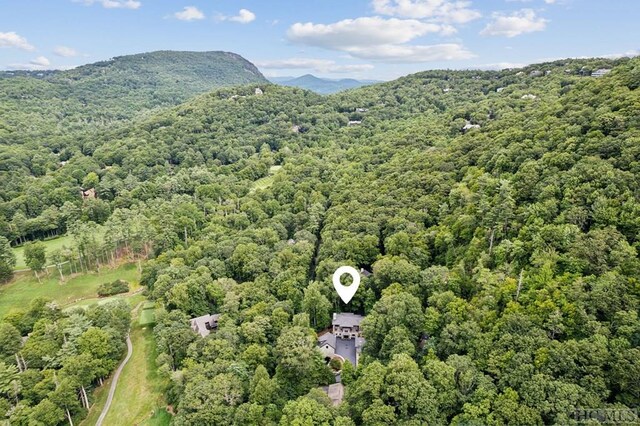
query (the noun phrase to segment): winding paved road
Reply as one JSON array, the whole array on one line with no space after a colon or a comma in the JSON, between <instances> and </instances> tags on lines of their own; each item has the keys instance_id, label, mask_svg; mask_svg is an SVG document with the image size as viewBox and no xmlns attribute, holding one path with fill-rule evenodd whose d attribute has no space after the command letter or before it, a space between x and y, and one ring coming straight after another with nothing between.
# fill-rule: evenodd
<instances>
[{"instance_id":1,"label":"winding paved road","mask_svg":"<svg viewBox=\"0 0 640 426\"><path fill-rule=\"evenodd\" d=\"M119 377L123 369L129 360L132 355L133 348L129 334L126 338L127 348L128 352L125 358L119 366L114 374L111 384L107 400L103 408L99 418L95 426L102 426L104 420L107 414L113 399Z\"/></svg>"}]
</instances>

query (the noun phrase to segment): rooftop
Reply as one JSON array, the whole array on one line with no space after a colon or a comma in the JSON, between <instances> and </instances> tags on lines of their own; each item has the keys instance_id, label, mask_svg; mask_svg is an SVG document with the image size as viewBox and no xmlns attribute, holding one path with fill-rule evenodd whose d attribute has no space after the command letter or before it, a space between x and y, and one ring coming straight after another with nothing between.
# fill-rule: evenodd
<instances>
[{"instance_id":1,"label":"rooftop","mask_svg":"<svg viewBox=\"0 0 640 426\"><path fill-rule=\"evenodd\" d=\"M332 333L329 332L322 335L318 337L318 345L323 347L326 343L327 344L333 348L335 349L336 347L336 336Z\"/></svg>"},{"instance_id":2,"label":"rooftop","mask_svg":"<svg viewBox=\"0 0 640 426\"><path fill-rule=\"evenodd\" d=\"M605 75L612 71L611 70L611 69L602 68L604 69L599 69L593 72L592 75L594 77L600 77Z\"/></svg>"},{"instance_id":3,"label":"rooftop","mask_svg":"<svg viewBox=\"0 0 640 426\"><path fill-rule=\"evenodd\" d=\"M361 268L359 273L365 277L369 277L373 274L370 271L364 268Z\"/></svg>"},{"instance_id":4,"label":"rooftop","mask_svg":"<svg viewBox=\"0 0 640 426\"><path fill-rule=\"evenodd\" d=\"M190 320L191 328L198 333L203 337L209 335L211 330L216 328L218 320L219 320L220 314L215 314L211 315L206 315L194 318Z\"/></svg>"},{"instance_id":5,"label":"rooftop","mask_svg":"<svg viewBox=\"0 0 640 426\"><path fill-rule=\"evenodd\" d=\"M333 406L337 406L342 402L344 395L344 386L340 383L335 383L328 386L327 393L328 396L331 401Z\"/></svg>"},{"instance_id":6,"label":"rooftop","mask_svg":"<svg viewBox=\"0 0 640 426\"><path fill-rule=\"evenodd\" d=\"M364 317L363 316L351 313L334 313L333 316L332 325L337 325L343 327L348 327L359 326L361 321Z\"/></svg>"}]
</instances>

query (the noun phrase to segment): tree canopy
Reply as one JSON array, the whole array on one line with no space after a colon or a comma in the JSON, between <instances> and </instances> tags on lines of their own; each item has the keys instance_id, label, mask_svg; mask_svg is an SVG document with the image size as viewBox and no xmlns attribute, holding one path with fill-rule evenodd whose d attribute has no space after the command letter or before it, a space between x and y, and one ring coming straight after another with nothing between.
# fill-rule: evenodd
<instances>
[{"instance_id":1,"label":"tree canopy","mask_svg":"<svg viewBox=\"0 0 640 426\"><path fill-rule=\"evenodd\" d=\"M160 373L168 379L167 397L176 410L175 425L228 424L524 424L574 424L576 408L640 409L640 276L639 59L564 60L504 71L429 71L325 97L301 90L260 83L263 95L256 94L256 84L220 89L121 126L47 144L27 153L17 144L4 147L21 155L4 155L0 232L14 244L37 237L46 229L74 232L87 257L104 245L126 242L128 249L152 258L142 265L142 282L161 307L155 329ZM64 332L47 330L42 315L57 325L65 318L40 305L6 321L23 335L32 332L21 353L29 368L18 376L43 386L23 386L24 402L13 407L12 415L63 422L65 405L46 393L80 384L88 386L113 366L108 342L121 342L98 312L88 311L88 322L69 357L43 358L64 346ZM344 365L345 400L335 408L319 389L336 380L317 348L316 333L328 325L331 312L363 313L364 349L357 366ZM331 275L342 264L371 271L347 307L332 290ZM190 328L189 317L219 313L218 329L203 339ZM82 238L87 223L101 223L106 230L104 243ZM51 368L68 372L69 384L51 385ZM0 328L0 341L15 342L15 330ZM83 198L79 189L92 184L98 197ZM11 358L5 355L5 376L14 381ZM613 68L602 78L590 77L590 69ZM14 406L11 388L2 398Z\"/></svg>"}]
</instances>

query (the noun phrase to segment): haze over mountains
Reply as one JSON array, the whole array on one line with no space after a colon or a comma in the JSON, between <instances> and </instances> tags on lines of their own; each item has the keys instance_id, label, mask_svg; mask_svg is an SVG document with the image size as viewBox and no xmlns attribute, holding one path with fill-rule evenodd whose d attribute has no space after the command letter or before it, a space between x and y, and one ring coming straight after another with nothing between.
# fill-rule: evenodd
<instances>
[{"instance_id":1,"label":"haze over mountains","mask_svg":"<svg viewBox=\"0 0 640 426\"><path fill-rule=\"evenodd\" d=\"M342 91L382 82L377 80L358 80L349 78L341 79L332 79L320 78L310 74L307 74L299 77L270 77L269 80L275 83L286 86L297 87L313 91L320 94L330 94Z\"/></svg>"}]
</instances>

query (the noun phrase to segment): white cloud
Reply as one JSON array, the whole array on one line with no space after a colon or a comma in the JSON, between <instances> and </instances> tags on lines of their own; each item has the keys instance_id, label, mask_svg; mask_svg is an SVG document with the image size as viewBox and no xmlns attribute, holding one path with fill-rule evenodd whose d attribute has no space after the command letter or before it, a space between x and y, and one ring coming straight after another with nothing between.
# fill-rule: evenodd
<instances>
[{"instance_id":1,"label":"white cloud","mask_svg":"<svg viewBox=\"0 0 640 426\"><path fill-rule=\"evenodd\" d=\"M390 44L367 47L352 48L348 51L352 56L364 59L375 60L397 63L411 63L435 61L461 60L475 58L474 54L461 45L456 43L444 43L446 44L426 45L394 45Z\"/></svg>"},{"instance_id":2,"label":"white cloud","mask_svg":"<svg viewBox=\"0 0 640 426\"><path fill-rule=\"evenodd\" d=\"M32 70L42 70L50 68L50 62L45 56L39 56L34 59L30 61L26 64L20 63L14 64L10 64L8 68L9 69Z\"/></svg>"},{"instance_id":3,"label":"white cloud","mask_svg":"<svg viewBox=\"0 0 640 426\"><path fill-rule=\"evenodd\" d=\"M37 66L45 67L50 65L50 62L46 57L42 56L38 56L38 57L30 61L30 64Z\"/></svg>"},{"instance_id":4,"label":"white cloud","mask_svg":"<svg viewBox=\"0 0 640 426\"><path fill-rule=\"evenodd\" d=\"M497 62L499 63L482 64L469 67L466 69L489 70L497 70L512 69L525 67L528 64L524 63L504 62Z\"/></svg>"},{"instance_id":5,"label":"white cloud","mask_svg":"<svg viewBox=\"0 0 640 426\"><path fill-rule=\"evenodd\" d=\"M443 25L432 23L427 23L416 20L386 19L378 17L362 17L355 19L347 19L331 24L297 23L291 26L287 33L289 39L294 42L313 46L346 51L354 47L375 46L385 44L398 44L408 42L418 37L431 33L442 33L447 35L456 31L450 25Z\"/></svg>"},{"instance_id":6,"label":"white cloud","mask_svg":"<svg viewBox=\"0 0 640 426\"><path fill-rule=\"evenodd\" d=\"M334 60L307 58L291 58L289 59L260 61L255 63L259 68L270 69L308 69L323 73L339 73L360 72L370 70L374 68L374 66L370 64L337 64Z\"/></svg>"},{"instance_id":7,"label":"white cloud","mask_svg":"<svg viewBox=\"0 0 640 426\"><path fill-rule=\"evenodd\" d=\"M631 58L638 56L640 56L640 50L636 49L632 50L630 50L623 53L618 53L608 54L600 56L601 57L609 59L615 59L622 58L626 57ZM594 57L598 57L597 55Z\"/></svg>"},{"instance_id":8,"label":"white cloud","mask_svg":"<svg viewBox=\"0 0 640 426\"><path fill-rule=\"evenodd\" d=\"M141 7L142 3L136 0L73 0L74 2L78 2L87 5L93 5L94 3L101 4L104 8L111 9L121 8L124 9L137 9Z\"/></svg>"},{"instance_id":9,"label":"white cloud","mask_svg":"<svg viewBox=\"0 0 640 426\"><path fill-rule=\"evenodd\" d=\"M447 60L468 59L475 56L459 43L447 43L431 45L412 45L406 44L419 37L430 34L449 35L455 33L455 28L447 24L441 24L413 19L405 19L373 17L361 17L356 19L348 19L330 24L297 23L290 27L287 33L289 40L306 45L345 52L352 57L364 59L398 63L421 62L440 60Z\"/></svg>"},{"instance_id":10,"label":"white cloud","mask_svg":"<svg viewBox=\"0 0 640 426\"><path fill-rule=\"evenodd\" d=\"M141 7L142 3L138 1L132 0L102 0L102 4L104 8L110 8L108 9L114 8L137 9Z\"/></svg>"},{"instance_id":11,"label":"white cloud","mask_svg":"<svg viewBox=\"0 0 640 426\"><path fill-rule=\"evenodd\" d=\"M55 55L68 58L71 57L79 56L79 54L75 49L65 46L56 46L53 51Z\"/></svg>"},{"instance_id":12,"label":"white cloud","mask_svg":"<svg viewBox=\"0 0 640 426\"><path fill-rule=\"evenodd\" d=\"M32 51L36 48L32 45L23 37L14 32L0 32L0 48L10 48L15 47L23 50Z\"/></svg>"},{"instance_id":13,"label":"white cloud","mask_svg":"<svg viewBox=\"0 0 640 426\"><path fill-rule=\"evenodd\" d=\"M197 20L201 20L205 18L205 14L196 7L192 6L186 6L182 11L174 13L174 17L180 20L187 21Z\"/></svg>"},{"instance_id":14,"label":"white cloud","mask_svg":"<svg viewBox=\"0 0 640 426\"><path fill-rule=\"evenodd\" d=\"M226 16L222 15L218 17L222 21L226 21L237 22L241 24L247 24L250 22L255 21L256 17L256 14L249 10L245 9L239 9L237 16Z\"/></svg>"},{"instance_id":15,"label":"white cloud","mask_svg":"<svg viewBox=\"0 0 640 426\"><path fill-rule=\"evenodd\" d=\"M380 14L407 18L422 19L426 18L439 21L453 23L465 23L481 17L481 13L475 10L469 8L472 2L468 1L432 0L373 0L372 5L375 12Z\"/></svg>"},{"instance_id":16,"label":"white cloud","mask_svg":"<svg viewBox=\"0 0 640 426\"><path fill-rule=\"evenodd\" d=\"M561 0L544 0L544 3L549 4L558 4L564 2ZM534 1L532 0L505 0L508 2L515 2L528 3Z\"/></svg>"},{"instance_id":17,"label":"white cloud","mask_svg":"<svg viewBox=\"0 0 640 426\"><path fill-rule=\"evenodd\" d=\"M493 20L481 31L480 35L491 36L499 36L514 37L526 33L541 31L545 29L548 20L537 16L535 11L531 9L524 9L514 12L508 15L501 13L496 13L492 14Z\"/></svg>"}]
</instances>

